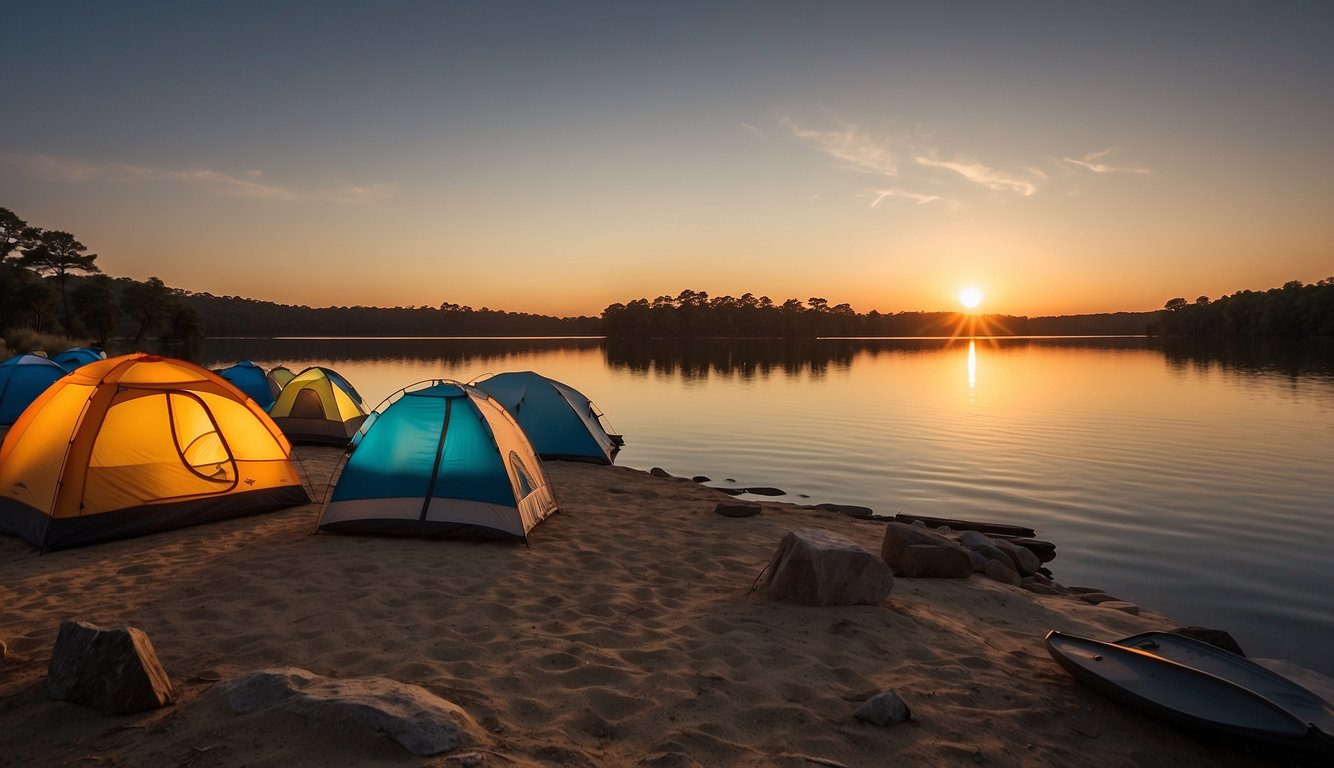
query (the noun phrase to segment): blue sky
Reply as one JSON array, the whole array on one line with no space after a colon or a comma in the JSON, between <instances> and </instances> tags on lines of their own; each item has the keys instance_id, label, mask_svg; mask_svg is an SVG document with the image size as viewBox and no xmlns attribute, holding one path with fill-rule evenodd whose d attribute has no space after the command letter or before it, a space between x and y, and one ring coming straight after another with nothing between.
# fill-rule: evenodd
<instances>
[{"instance_id":1,"label":"blue sky","mask_svg":"<svg viewBox=\"0 0 1334 768\"><path fill-rule=\"evenodd\" d=\"M383 3L22 3L8 4L0 60L8 106L0 128L0 202L37 226L75 232L110 274L160 278L179 288L315 305L459 303L556 314L594 314L613 301L691 290L849 301L859 310L953 309L959 288L976 284L986 295L982 310L1023 314L1154 309L1173 296L1217 295L1334 275L1334 98L1334 3Z\"/></svg>"}]
</instances>

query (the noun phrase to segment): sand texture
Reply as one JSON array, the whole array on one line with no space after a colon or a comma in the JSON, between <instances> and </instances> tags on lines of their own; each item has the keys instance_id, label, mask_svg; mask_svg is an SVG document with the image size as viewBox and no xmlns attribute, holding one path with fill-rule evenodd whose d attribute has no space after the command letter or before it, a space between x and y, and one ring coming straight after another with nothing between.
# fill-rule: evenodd
<instances>
[{"instance_id":1,"label":"sand texture","mask_svg":"<svg viewBox=\"0 0 1334 768\"><path fill-rule=\"evenodd\" d=\"M312 766L349 765L628 766L1111 766L1254 765L1256 758L1192 739L1120 707L1075 683L1045 654L1041 637L1052 628L1107 639L1174 625L1161 616L1128 614L1063 596L1040 596L975 575L967 580L896 579L890 598L875 606L807 607L772 601L753 585L786 532L800 528L827 528L878 553L884 525L820 510L766 503L758 516L736 519L713 513L723 495L691 482L623 468L547 463L561 511L534 529L530 545L313 534L316 505L40 556L18 538L0 537L0 637L8 652L0 667L0 766ZM237 714L226 705L219 683L250 671L291 665L334 678L378 676L419 686L464 708L485 729L489 742L466 752L418 758L384 737L348 730L310 729L297 715ZM67 618L146 631L178 692L176 704L147 714L116 717L44 698L43 681L59 623ZM854 719L859 703L883 690L895 690L911 708L915 720L887 728ZM337 449L299 447L300 466L318 499L341 453Z\"/></svg>"}]
</instances>

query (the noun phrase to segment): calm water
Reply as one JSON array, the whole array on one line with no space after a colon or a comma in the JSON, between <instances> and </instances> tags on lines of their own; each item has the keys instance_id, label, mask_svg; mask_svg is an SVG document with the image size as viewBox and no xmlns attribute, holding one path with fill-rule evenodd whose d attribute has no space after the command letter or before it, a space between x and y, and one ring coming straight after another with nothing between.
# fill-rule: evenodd
<instances>
[{"instance_id":1,"label":"calm water","mask_svg":"<svg viewBox=\"0 0 1334 768\"><path fill-rule=\"evenodd\" d=\"M628 441L618 464L784 488L794 501L863 504L882 514L901 512L1026 524L1059 547L1052 569L1063 584L1097 586L1190 624L1227 628L1251 655L1281 657L1334 676L1334 346L1167 348L1136 339L821 340L793 346L770 342L621 345L594 339L560 340L210 340L203 361L214 368L247 358L265 367L327 365L347 376L372 406L402 386L435 376L468 380L485 373L531 369L576 386L595 401Z\"/></svg>"}]
</instances>

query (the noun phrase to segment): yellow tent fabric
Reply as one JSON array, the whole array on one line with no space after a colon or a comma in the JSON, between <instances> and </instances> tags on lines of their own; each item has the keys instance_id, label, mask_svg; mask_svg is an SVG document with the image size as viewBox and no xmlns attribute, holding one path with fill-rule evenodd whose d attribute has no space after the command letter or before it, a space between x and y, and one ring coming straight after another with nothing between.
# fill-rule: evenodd
<instances>
[{"instance_id":1,"label":"yellow tent fabric","mask_svg":"<svg viewBox=\"0 0 1334 768\"><path fill-rule=\"evenodd\" d=\"M310 502L289 459L290 444L261 408L224 379L192 363L136 353L89 364L58 381L27 409L0 446L0 532L15 534L43 549L55 549L144 534L229 517L251 514Z\"/></svg>"},{"instance_id":2,"label":"yellow tent fabric","mask_svg":"<svg viewBox=\"0 0 1334 768\"><path fill-rule=\"evenodd\" d=\"M368 409L360 395L341 375L329 369L316 366L302 370L285 385L268 412L275 423L293 443L347 445L368 415Z\"/></svg>"}]
</instances>

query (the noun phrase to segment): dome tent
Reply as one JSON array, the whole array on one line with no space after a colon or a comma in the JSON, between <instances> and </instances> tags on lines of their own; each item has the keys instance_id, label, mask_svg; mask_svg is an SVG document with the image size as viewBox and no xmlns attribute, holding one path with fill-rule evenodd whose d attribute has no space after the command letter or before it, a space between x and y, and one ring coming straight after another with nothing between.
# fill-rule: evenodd
<instances>
[{"instance_id":1,"label":"dome tent","mask_svg":"<svg viewBox=\"0 0 1334 768\"><path fill-rule=\"evenodd\" d=\"M500 404L476 388L450 381L430 381L400 391L372 415L354 441L354 447L320 515L318 529L327 531L418 535L442 534L526 539L529 531L557 508L539 460L519 426Z\"/></svg>"},{"instance_id":2,"label":"dome tent","mask_svg":"<svg viewBox=\"0 0 1334 768\"><path fill-rule=\"evenodd\" d=\"M86 364L106 359L106 354L103 350L87 347L74 347L65 350L53 356L52 360L62 366L68 371L72 371Z\"/></svg>"},{"instance_id":3,"label":"dome tent","mask_svg":"<svg viewBox=\"0 0 1334 768\"><path fill-rule=\"evenodd\" d=\"M17 421L24 410L52 384L68 372L64 367L45 357L33 354L21 354L0 363L0 426L10 425Z\"/></svg>"},{"instance_id":4,"label":"dome tent","mask_svg":"<svg viewBox=\"0 0 1334 768\"><path fill-rule=\"evenodd\" d=\"M288 457L290 445L259 407L213 373L188 362L135 353L90 364L62 378L27 409L0 446L0 532L14 534L43 549L57 549L171 529L224 518L242 516L310 502Z\"/></svg>"},{"instance_id":5,"label":"dome tent","mask_svg":"<svg viewBox=\"0 0 1334 768\"><path fill-rule=\"evenodd\" d=\"M218 375L235 386L257 403L261 408L268 410L273 404L280 388L275 388L264 369L248 360L243 360L227 368L214 370Z\"/></svg>"},{"instance_id":6,"label":"dome tent","mask_svg":"<svg viewBox=\"0 0 1334 768\"><path fill-rule=\"evenodd\" d=\"M282 389L288 383L295 377L295 373L285 366L278 365L268 371L267 376L271 388L275 393L275 397Z\"/></svg>"},{"instance_id":7,"label":"dome tent","mask_svg":"<svg viewBox=\"0 0 1334 768\"><path fill-rule=\"evenodd\" d=\"M486 392L499 401L521 426L540 456L547 459L566 459L611 464L623 441L616 435L609 434L600 421L600 414L588 398L574 388L531 371L501 373L476 383L476 387Z\"/></svg>"},{"instance_id":8,"label":"dome tent","mask_svg":"<svg viewBox=\"0 0 1334 768\"><path fill-rule=\"evenodd\" d=\"M368 410L360 394L339 373L326 368L315 366L306 368L285 384L269 410L270 416L288 438L295 443L338 445L347 445L367 416Z\"/></svg>"}]
</instances>

